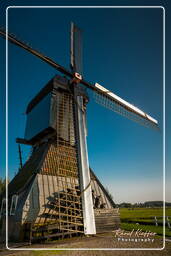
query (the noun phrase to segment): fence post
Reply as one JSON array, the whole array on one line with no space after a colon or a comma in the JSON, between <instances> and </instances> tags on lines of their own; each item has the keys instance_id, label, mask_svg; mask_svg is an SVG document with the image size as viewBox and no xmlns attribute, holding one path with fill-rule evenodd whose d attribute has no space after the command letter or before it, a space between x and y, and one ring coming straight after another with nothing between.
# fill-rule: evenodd
<instances>
[{"instance_id":1,"label":"fence post","mask_svg":"<svg viewBox=\"0 0 171 256\"><path fill-rule=\"evenodd\" d=\"M157 217L156 216L154 217L155 221L155 225L158 226Z\"/></svg>"},{"instance_id":2,"label":"fence post","mask_svg":"<svg viewBox=\"0 0 171 256\"><path fill-rule=\"evenodd\" d=\"M171 228L169 218L167 215L166 218L167 223L169 230Z\"/></svg>"}]
</instances>

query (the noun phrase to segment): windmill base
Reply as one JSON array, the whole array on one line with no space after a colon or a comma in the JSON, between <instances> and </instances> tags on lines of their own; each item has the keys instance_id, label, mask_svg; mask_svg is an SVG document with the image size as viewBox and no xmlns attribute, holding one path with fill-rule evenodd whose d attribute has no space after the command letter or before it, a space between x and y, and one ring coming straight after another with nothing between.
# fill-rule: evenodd
<instances>
[{"instance_id":1,"label":"windmill base","mask_svg":"<svg viewBox=\"0 0 171 256\"><path fill-rule=\"evenodd\" d=\"M73 225L71 233L71 229L67 231L65 226L63 224L63 232L60 225L60 229L59 227L59 223L53 224L48 223L50 224L43 225L38 227L32 226L32 223L26 223L22 225L21 223L13 223L12 219L9 216L9 236L10 234L9 240L10 240L14 242L26 241L31 243L50 240L55 240L69 238L77 236L83 236L84 234L82 230L77 227ZM96 232L97 234L102 233L112 232L114 230L118 229L120 225L120 221L119 212L117 208L113 209L94 209L95 216ZM5 229L5 226L2 228ZM17 237L17 240L14 238Z\"/></svg>"},{"instance_id":2,"label":"windmill base","mask_svg":"<svg viewBox=\"0 0 171 256\"><path fill-rule=\"evenodd\" d=\"M96 210L95 208L95 217L96 229L96 233L112 232L114 230L118 229L120 225L119 209L115 209L117 208L113 209L98 209Z\"/></svg>"}]
</instances>

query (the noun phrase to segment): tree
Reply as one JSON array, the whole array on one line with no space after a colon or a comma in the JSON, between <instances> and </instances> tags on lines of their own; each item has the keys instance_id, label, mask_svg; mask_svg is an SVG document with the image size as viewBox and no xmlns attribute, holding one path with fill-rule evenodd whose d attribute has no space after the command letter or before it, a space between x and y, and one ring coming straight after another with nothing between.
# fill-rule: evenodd
<instances>
[{"instance_id":1,"label":"tree","mask_svg":"<svg viewBox=\"0 0 171 256\"><path fill-rule=\"evenodd\" d=\"M1 177L0 179L0 194L1 194L5 191L6 185L6 178L2 179ZM9 183L9 182L8 181L8 183Z\"/></svg>"}]
</instances>

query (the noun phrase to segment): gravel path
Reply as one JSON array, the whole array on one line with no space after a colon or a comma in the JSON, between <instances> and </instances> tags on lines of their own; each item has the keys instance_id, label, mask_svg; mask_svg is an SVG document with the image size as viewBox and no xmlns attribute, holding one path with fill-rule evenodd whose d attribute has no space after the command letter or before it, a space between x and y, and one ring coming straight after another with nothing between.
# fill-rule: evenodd
<instances>
[{"instance_id":1,"label":"gravel path","mask_svg":"<svg viewBox=\"0 0 171 256\"><path fill-rule=\"evenodd\" d=\"M51 242L44 244L34 244L30 246L27 246L27 248L31 247L37 248L41 247L42 248L107 248L141 248L145 247L150 248L162 248L162 240L159 238L155 238L154 242L125 242L119 241L115 238L114 238L112 234L102 234L104 235L99 235L92 237L87 237L66 239L62 241ZM69 250L69 251L58 250L52 251L28 251L24 250L20 251L19 250L15 251L3 250L0 251L0 255L25 256L47 256L64 255L79 256L83 255L98 256L108 255L123 256L162 256L171 256L171 243L166 241L166 248L160 251L152 250L145 250L147 251L142 250L130 251L126 250L123 251L119 250L115 251L109 250L86 250L77 251L79 250L73 251Z\"/></svg>"}]
</instances>

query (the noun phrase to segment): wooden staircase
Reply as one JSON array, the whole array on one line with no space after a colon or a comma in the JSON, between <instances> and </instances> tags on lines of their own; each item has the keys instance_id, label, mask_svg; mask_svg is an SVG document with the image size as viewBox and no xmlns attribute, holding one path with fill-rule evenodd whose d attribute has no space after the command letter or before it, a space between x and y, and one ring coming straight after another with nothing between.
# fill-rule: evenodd
<instances>
[{"instance_id":1,"label":"wooden staircase","mask_svg":"<svg viewBox=\"0 0 171 256\"><path fill-rule=\"evenodd\" d=\"M26 237L30 239L28 240L32 243L39 241L47 240L52 239L62 239L65 237L70 237L78 235L83 234L82 226L81 222L79 227L78 223L77 226L73 224L70 224L68 228L68 223L51 223L53 224L48 224L37 227L33 227L29 228L26 232L29 232L29 236Z\"/></svg>"},{"instance_id":2,"label":"wooden staircase","mask_svg":"<svg viewBox=\"0 0 171 256\"><path fill-rule=\"evenodd\" d=\"M30 225L26 228L25 229L25 234L27 234L27 239L32 243L43 240L56 239L62 239L66 237L70 237L75 236L82 235L84 234L82 221L80 219L80 223L71 223L68 227L68 223L65 219L55 223L50 223L38 226L35 226L31 227ZM96 234L100 233L111 232L114 230L118 229L120 225L120 218L119 209L117 208L113 208L111 209L96 209L94 210L95 214Z\"/></svg>"}]
</instances>

